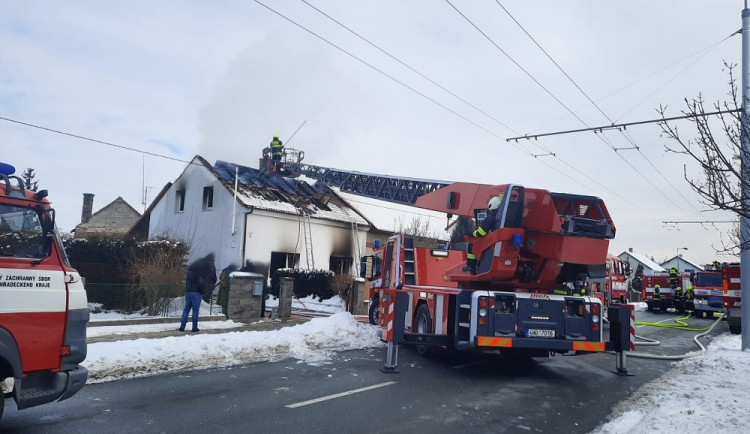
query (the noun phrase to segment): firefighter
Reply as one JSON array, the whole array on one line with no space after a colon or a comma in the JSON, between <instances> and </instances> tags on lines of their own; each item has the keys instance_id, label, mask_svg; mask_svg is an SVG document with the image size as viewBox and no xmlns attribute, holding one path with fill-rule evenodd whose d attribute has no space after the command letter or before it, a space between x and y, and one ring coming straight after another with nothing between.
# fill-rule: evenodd
<instances>
[{"instance_id":1,"label":"firefighter","mask_svg":"<svg viewBox=\"0 0 750 434\"><path fill-rule=\"evenodd\" d=\"M278 167L282 158L283 152L283 144L278 135L274 135L272 141L270 142L270 146L272 155L272 159L276 167Z\"/></svg>"},{"instance_id":2,"label":"firefighter","mask_svg":"<svg viewBox=\"0 0 750 434\"><path fill-rule=\"evenodd\" d=\"M559 295L569 295L569 290L568 292L567 288L564 288L560 287L562 288L557 288L553 290L553 293Z\"/></svg>"},{"instance_id":3,"label":"firefighter","mask_svg":"<svg viewBox=\"0 0 750 434\"><path fill-rule=\"evenodd\" d=\"M677 270L673 265L670 269L669 274L669 279L670 285L673 290L677 287L678 283L678 274Z\"/></svg>"},{"instance_id":4,"label":"firefighter","mask_svg":"<svg viewBox=\"0 0 750 434\"><path fill-rule=\"evenodd\" d=\"M497 220L497 213L504 194L500 192L500 194L491 198L488 203L488 209L489 211L477 229L471 234L475 238L480 238L485 236L494 230ZM472 275L476 274L477 264L477 258L472 252L472 243L468 243L466 249L466 266L462 268L462 271L467 272Z\"/></svg>"},{"instance_id":5,"label":"firefighter","mask_svg":"<svg viewBox=\"0 0 750 434\"><path fill-rule=\"evenodd\" d=\"M673 292L672 299L674 307L678 313L685 313L685 306L683 296L682 288L678 285Z\"/></svg>"},{"instance_id":6,"label":"firefighter","mask_svg":"<svg viewBox=\"0 0 750 434\"><path fill-rule=\"evenodd\" d=\"M657 308L661 309L660 298L660 285L656 284L654 288L654 291L652 299L652 311L654 309L653 308Z\"/></svg>"},{"instance_id":7,"label":"firefighter","mask_svg":"<svg viewBox=\"0 0 750 434\"><path fill-rule=\"evenodd\" d=\"M685 309L690 312L694 311L694 296L693 289L692 285L691 285L687 287L685 294Z\"/></svg>"},{"instance_id":8,"label":"firefighter","mask_svg":"<svg viewBox=\"0 0 750 434\"><path fill-rule=\"evenodd\" d=\"M585 286L581 286L581 287L576 289L573 294L573 296L577 296L582 297L587 295L587 290Z\"/></svg>"}]
</instances>

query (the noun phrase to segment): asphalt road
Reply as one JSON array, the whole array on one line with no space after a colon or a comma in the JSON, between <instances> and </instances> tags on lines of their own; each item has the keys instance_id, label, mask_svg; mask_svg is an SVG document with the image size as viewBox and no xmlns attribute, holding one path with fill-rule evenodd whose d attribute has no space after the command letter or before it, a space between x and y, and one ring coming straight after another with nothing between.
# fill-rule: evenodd
<instances>
[{"instance_id":1,"label":"asphalt road","mask_svg":"<svg viewBox=\"0 0 750 434\"><path fill-rule=\"evenodd\" d=\"M0 426L1 432L38 433L204 432L253 433L420 433L589 432L604 421L617 403L635 393L641 385L658 377L669 369L670 364L664 361L627 358L627 368L634 376L614 375L615 355L561 356L531 360L506 360L496 356L443 355L432 359L424 359L408 347L399 353L399 374L382 374L385 351L381 349L342 352L322 366L312 366L292 360L248 365L235 368L173 374L89 385L69 400L20 411L9 400ZM662 341L661 347L644 347L643 352L673 355L696 350L692 337L697 333L651 327L638 327L637 334ZM675 314L638 313L638 321L673 321ZM708 326L711 322L705 319L690 319L692 326ZM712 335L727 331L726 322L720 322Z\"/></svg>"}]
</instances>

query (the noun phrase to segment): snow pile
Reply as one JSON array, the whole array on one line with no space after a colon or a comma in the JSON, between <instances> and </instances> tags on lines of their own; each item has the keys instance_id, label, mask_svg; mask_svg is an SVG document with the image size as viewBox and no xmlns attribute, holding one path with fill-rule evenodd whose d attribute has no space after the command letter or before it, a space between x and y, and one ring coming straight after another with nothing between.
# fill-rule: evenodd
<instances>
[{"instance_id":1,"label":"snow pile","mask_svg":"<svg viewBox=\"0 0 750 434\"><path fill-rule=\"evenodd\" d=\"M252 362L271 361L292 357L311 364L325 363L335 351L382 346L378 327L359 322L347 312L340 312L324 318L316 318L305 323L272 331L255 331L229 332L221 334L188 334L157 339L141 339L112 342L101 342L88 345L88 355L82 364L89 369L89 382L94 383L177 371L225 367Z\"/></svg>"},{"instance_id":2,"label":"snow pile","mask_svg":"<svg viewBox=\"0 0 750 434\"><path fill-rule=\"evenodd\" d=\"M645 385L633 394L633 398L619 404L613 411L613 419L593 432L602 434L641 433L728 432L747 432L750 427L747 417L750 412L750 377L746 373L750 360L750 351L741 351L741 335L722 334L710 343L705 354L675 362L673 368L660 378Z\"/></svg>"}]
</instances>

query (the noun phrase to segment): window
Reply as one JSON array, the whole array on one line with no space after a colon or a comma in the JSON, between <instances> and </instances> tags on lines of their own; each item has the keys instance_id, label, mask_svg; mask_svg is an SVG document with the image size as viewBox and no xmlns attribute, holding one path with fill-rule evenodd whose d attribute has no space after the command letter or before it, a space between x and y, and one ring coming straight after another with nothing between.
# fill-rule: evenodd
<instances>
[{"instance_id":1,"label":"window","mask_svg":"<svg viewBox=\"0 0 750 434\"><path fill-rule=\"evenodd\" d=\"M184 211L185 199L185 190L178 190L176 193L176 209L175 207L176 212L180 212Z\"/></svg>"},{"instance_id":2,"label":"window","mask_svg":"<svg viewBox=\"0 0 750 434\"><path fill-rule=\"evenodd\" d=\"M203 210L208 210L212 209L213 205L213 186L209 186L211 187L204 187L203 192Z\"/></svg>"},{"instance_id":3,"label":"window","mask_svg":"<svg viewBox=\"0 0 750 434\"><path fill-rule=\"evenodd\" d=\"M0 257L30 258L39 259L47 257L49 253L49 249L45 243L44 231L39 217L33 209L0 204Z\"/></svg>"}]
</instances>

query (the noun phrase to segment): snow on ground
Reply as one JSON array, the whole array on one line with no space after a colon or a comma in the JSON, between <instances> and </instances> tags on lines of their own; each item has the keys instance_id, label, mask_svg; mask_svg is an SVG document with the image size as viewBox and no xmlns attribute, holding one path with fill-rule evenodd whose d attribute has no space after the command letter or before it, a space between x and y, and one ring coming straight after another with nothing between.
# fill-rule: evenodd
<instances>
[{"instance_id":1,"label":"snow on ground","mask_svg":"<svg viewBox=\"0 0 750 434\"><path fill-rule=\"evenodd\" d=\"M101 342L88 345L88 353L83 365L89 369L91 383L177 371L225 367L251 362L272 361L292 357L311 364L325 363L335 351L382 346L377 327L359 322L350 313L340 312L327 317L313 319L301 324L272 331L230 331L219 334L188 334L155 339L144 338L111 342ZM209 322L202 322L199 327L204 328Z\"/></svg>"},{"instance_id":2,"label":"snow on ground","mask_svg":"<svg viewBox=\"0 0 750 434\"><path fill-rule=\"evenodd\" d=\"M300 302L307 310L324 309L337 312L328 317L316 318L304 323L271 331L232 331L216 334L198 333L155 339L141 339L89 344L85 365L90 371L90 383L186 370L226 367L245 363L296 358L302 363L324 364L335 351L365 348L383 348L378 328L358 321L343 309L340 299L322 302L304 299ZM668 434L703 432L734 433L750 432L750 375L747 371L750 364L750 351L741 351L741 336L726 333L719 336L708 345L706 353L676 362L670 362L673 366L665 375L643 386L615 408L609 422L593 431L600 434L643 433L658 432ZM177 328L175 324L136 325L88 328L88 336L95 336L155 332ZM238 327L236 322L204 321L199 324L202 330ZM638 304L636 310L645 310L645 304Z\"/></svg>"}]
</instances>

